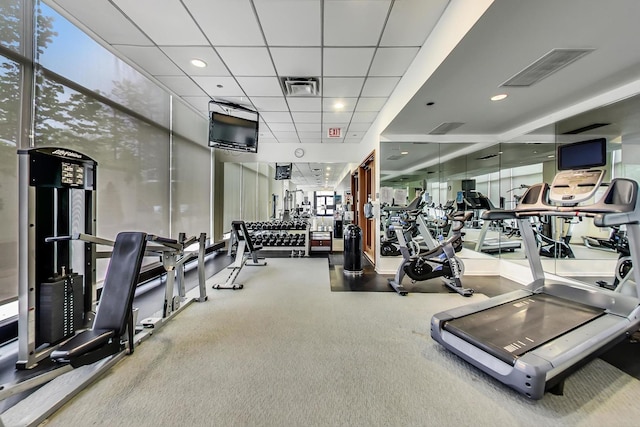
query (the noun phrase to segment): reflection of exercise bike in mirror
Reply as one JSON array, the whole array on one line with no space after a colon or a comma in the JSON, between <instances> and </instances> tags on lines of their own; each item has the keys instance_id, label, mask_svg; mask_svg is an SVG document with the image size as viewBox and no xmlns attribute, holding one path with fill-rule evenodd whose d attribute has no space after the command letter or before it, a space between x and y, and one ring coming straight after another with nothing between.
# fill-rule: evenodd
<instances>
[{"instance_id":1,"label":"reflection of exercise bike in mirror","mask_svg":"<svg viewBox=\"0 0 640 427\"><path fill-rule=\"evenodd\" d=\"M615 277L612 285L602 279L596 282L599 286L612 290L621 291L625 283L631 278L631 274L633 270L633 266L630 253L629 242L625 232L615 228L611 235L615 242L615 249L619 254L615 269Z\"/></svg>"},{"instance_id":2,"label":"reflection of exercise bike in mirror","mask_svg":"<svg viewBox=\"0 0 640 427\"><path fill-rule=\"evenodd\" d=\"M544 230L549 229L551 224L544 217L540 217L540 222L537 227L533 229L539 248L539 255L552 258L575 258L574 252L570 246L570 241L572 237L572 231L575 224L582 219L580 217L572 218L562 218L563 222L563 231L561 236L556 240L548 236L551 232Z\"/></svg>"},{"instance_id":3,"label":"reflection of exercise bike in mirror","mask_svg":"<svg viewBox=\"0 0 640 427\"><path fill-rule=\"evenodd\" d=\"M403 259L393 279L389 279L390 286L401 295L406 295L409 291L401 285L405 274L411 278L412 282L423 281L439 277L443 279L445 285L452 290L464 296L469 296L473 295L473 290L462 286L461 277L464 272L464 266L462 260L455 256L454 246L461 245L462 236L461 230L465 222L472 218L473 212L460 212L451 217L453 223L451 236L434 248L418 255L412 255L401 232L397 231L398 240L402 243L400 247Z\"/></svg>"}]
</instances>

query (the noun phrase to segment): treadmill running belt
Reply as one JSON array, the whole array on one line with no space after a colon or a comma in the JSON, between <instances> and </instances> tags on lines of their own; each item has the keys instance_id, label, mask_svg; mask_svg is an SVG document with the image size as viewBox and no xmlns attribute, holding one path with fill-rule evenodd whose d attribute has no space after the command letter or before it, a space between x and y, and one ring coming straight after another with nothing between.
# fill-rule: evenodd
<instances>
[{"instance_id":1,"label":"treadmill running belt","mask_svg":"<svg viewBox=\"0 0 640 427\"><path fill-rule=\"evenodd\" d=\"M488 353L507 363L514 365L518 357L529 351L598 317L604 313L603 309L597 308L544 294L536 294L527 297L449 321L444 324L444 329L482 349Z\"/></svg>"}]
</instances>

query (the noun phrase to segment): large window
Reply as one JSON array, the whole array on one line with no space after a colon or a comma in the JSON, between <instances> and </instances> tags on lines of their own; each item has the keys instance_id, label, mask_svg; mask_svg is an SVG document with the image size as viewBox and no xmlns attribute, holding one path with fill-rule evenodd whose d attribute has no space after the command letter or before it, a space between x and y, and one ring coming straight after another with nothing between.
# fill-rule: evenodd
<instances>
[{"instance_id":1,"label":"large window","mask_svg":"<svg viewBox=\"0 0 640 427\"><path fill-rule=\"evenodd\" d=\"M316 216L332 216L335 211L335 193L332 191L319 191L315 193L315 204Z\"/></svg>"},{"instance_id":2,"label":"large window","mask_svg":"<svg viewBox=\"0 0 640 427\"><path fill-rule=\"evenodd\" d=\"M23 54L23 44L22 37L24 24L21 18L23 15L23 2L14 0L0 0L0 45L20 54Z\"/></svg>"}]
</instances>

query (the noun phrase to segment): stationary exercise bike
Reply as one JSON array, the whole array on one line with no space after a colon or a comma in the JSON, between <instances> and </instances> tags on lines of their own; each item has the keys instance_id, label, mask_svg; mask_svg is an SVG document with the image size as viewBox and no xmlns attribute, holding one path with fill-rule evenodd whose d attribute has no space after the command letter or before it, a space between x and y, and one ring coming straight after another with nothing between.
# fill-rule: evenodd
<instances>
[{"instance_id":1,"label":"stationary exercise bike","mask_svg":"<svg viewBox=\"0 0 640 427\"><path fill-rule=\"evenodd\" d=\"M568 226L563 236L556 240L544 234L542 230L533 229L539 248L539 255L552 258L575 258L574 252L570 246L570 241L572 237L572 229L576 222L582 219L580 218L563 218L564 221Z\"/></svg>"},{"instance_id":2,"label":"stationary exercise bike","mask_svg":"<svg viewBox=\"0 0 640 427\"><path fill-rule=\"evenodd\" d=\"M461 259L455 256L454 247L461 244L462 237L461 230L466 222L473 216L473 212L460 213L450 216L453 222L451 236L434 248L418 255L412 255L401 232L397 232L398 238L401 244L403 259L393 279L389 279L389 284L398 294L405 296L408 292L402 284L405 274L411 278L412 282L423 281L441 277L447 287L463 296L470 296L474 293L473 289L462 287L461 278L464 272L464 265Z\"/></svg>"},{"instance_id":3,"label":"stationary exercise bike","mask_svg":"<svg viewBox=\"0 0 640 427\"><path fill-rule=\"evenodd\" d=\"M615 270L615 277L612 285L602 279L596 282L599 286L612 290L621 291L624 284L630 279L633 268L630 251L628 238L626 237L626 233L615 228L611 235L612 240L615 242L614 246L619 255Z\"/></svg>"}]
</instances>

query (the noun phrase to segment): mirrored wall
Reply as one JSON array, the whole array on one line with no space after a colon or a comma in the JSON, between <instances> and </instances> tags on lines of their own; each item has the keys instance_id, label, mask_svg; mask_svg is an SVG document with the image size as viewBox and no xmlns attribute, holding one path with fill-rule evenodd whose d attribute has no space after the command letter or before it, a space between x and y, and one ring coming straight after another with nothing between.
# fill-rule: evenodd
<instances>
[{"instance_id":1,"label":"mirrored wall","mask_svg":"<svg viewBox=\"0 0 640 427\"><path fill-rule=\"evenodd\" d=\"M411 200L417 189L423 190L426 206L423 211L431 228L435 228L447 208L474 212L472 219L465 224L465 242L462 257L486 256L507 259L526 265L524 249L515 222L510 220L486 222L481 219L482 211L489 209L513 209L529 186L541 182L551 182L557 171L556 158L557 147L564 144L605 137L607 148L606 182L618 177L626 177L640 180L640 96L635 96L582 114L535 131L518 139L493 145L444 143L381 143L381 194L397 194L399 189L408 193L407 201ZM600 281L611 282L620 250L616 245L625 230L595 227L591 218L565 220L544 217L532 220L545 271L595 282ZM411 173L392 172L409 168L401 163L409 156L425 158L424 167ZM599 198L607 188L601 187L593 199ZM399 200L390 201L399 205Z\"/></svg>"}]
</instances>

